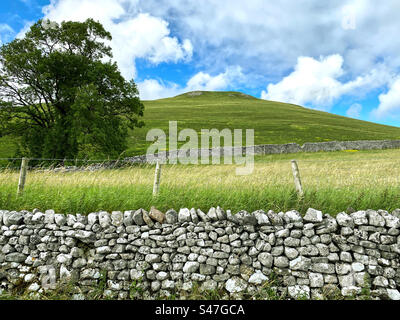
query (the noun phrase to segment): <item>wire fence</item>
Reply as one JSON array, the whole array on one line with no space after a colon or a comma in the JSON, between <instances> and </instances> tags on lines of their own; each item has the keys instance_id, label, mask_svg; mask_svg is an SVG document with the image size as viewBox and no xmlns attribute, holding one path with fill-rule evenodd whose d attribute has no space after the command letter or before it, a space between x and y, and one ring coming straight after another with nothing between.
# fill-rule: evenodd
<instances>
[{"instance_id":1,"label":"wire fence","mask_svg":"<svg viewBox=\"0 0 400 320\"><path fill-rule=\"evenodd\" d=\"M339 174L343 176L352 176L356 177L370 172L376 172L393 180L393 175L390 168L397 168L396 175L400 177L400 156L398 159L395 154L389 157L371 158L366 154L355 156L348 154L344 157L330 156L326 154L319 159L300 158L305 155L297 154L275 154L275 156L270 158L256 159L255 163L261 165L263 175L268 173L269 168L273 171L279 169L282 163L281 173L293 171L292 173L297 192L301 198L304 193L302 185L301 178L303 171L308 176L314 176L319 170L319 179L327 180L328 176L337 178ZM24 188L26 175L28 170L37 171L47 171L64 173L82 171L96 171L102 169L113 169L142 166L150 168L157 164L156 168L153 194L157 196L160 177L160 169L159 165L164 162L156 161L152 163L144 162L137 163L132 161L132 158L116 159L86 159L26 158L12 157L14 158L0 158L0 173L6 170L13 170L20 173L18 188L18 194L22 194ZM220 156L220 163L224 164L224 157ZM385 169L380 168L379 162L385 165ZM262 164L271 165L273 166L263 168ZM245 164L236 164L232 161L232 165L241 166ZM299 159L291 161L291 157ZM177 163L171 165L180 165L178 160ZM273 165L278 162L278 167ZM206 165L203 170L207 170ZM291 164L292 170L289 169ZM213 164L210 160L209 164ZM287 169L283 167L287 165Z\"/></svg>"},{"instance_id":2,"label":"wire fence","mask_svg":"<svg viewBox=\"0 0 400 320\"><path fill-rule=\"evenodd\" d=\"M65 162L78 163L97 163L116 162L137 163L130 158L108 159L79 159L57 158L29 158L29 161L48 162L48 161L52 162L67 163ZM291 158L297 158L297 161L306 162L330 162L365 161L382 161L382 158L377 158L359 159L361 158L353 159L336 158L326 159L302 159L295 156L295 154L291 154L294 156ZM0 158L0 161L14 162L21 161L25 158ZM275 156L284 155L282 154L259 154L255 157ZM287 156L286 158L282 159L275 158L270 160L272 162L280 162L278 161L287 162L288 160ZM397 159L392 158L390 159L385 159L385 161L391 160L400 162L400 157ZM224 155L219 158L224 159ZM266 159L265 162L269 162ZM223 164L223 161L220 162Z\"/></svg>"}]
</instances>

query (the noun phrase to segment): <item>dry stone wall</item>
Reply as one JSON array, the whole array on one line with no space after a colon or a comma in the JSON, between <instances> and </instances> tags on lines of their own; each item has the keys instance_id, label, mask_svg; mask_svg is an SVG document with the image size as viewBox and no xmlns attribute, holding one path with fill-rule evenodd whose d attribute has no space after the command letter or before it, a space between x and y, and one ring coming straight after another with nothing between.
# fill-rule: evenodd
<instances>
[{"instance_id":1,"label":"dry stone wall","mask_svg":"<svg viewBox=\"0 0 400 320\"><path fill-rule=\"evenodd\" d=\"M168 151L148 156L143 155L127 158L124 160L134 163L154 162L159 159L173 159L191 156L195 158L199 158L203 155L216 155L221 157L225 155L230 156L234 155L235 150L244 155L246 152L250 152L256 155L273 154L308 152L324 152L347 150L371 150L392 149L396 149L400 148L400 140L361 140L359 141L332 141L326 142L306 143L301 146L297 143L279 144L272 144L258 145L251 147L242 147L238 148L234 147L225 147L206 149L187 150L186 154L182 154L180 150Z\"/></svg>"},{"instance_id":2,"label":"dry stone wall","mask_svg":"<svg viewBox=\"0 0 400 320\"><path fill-rule=\"evenodd\" d=\"M254 296L266 282L272 283L272 289L289 299L302 297L318 299L328 292L336 291L344 296L358 297L369 287L371 298L400 300L400 272L399 264L400 248L400 210L396 210L390 214L383 210L369 210L338 214L334 217L310 208L303 218L296 210L277 213L271 211L265 212L261 210L251 213L244 211L233 214L218 207L212 208L206 213L198 209L182 209L177 212L171 209L164 213L152 207L149 212L142 209L131 211L98 212L87 215L65 215L49 210L43 213L38 210L20 212L0 210L0 290L11 290L25 282L28 292L41 292L62 281L73 281L80 290L79 297L87 297L91 290L104 283L104 296L122 299L134 296L138 298L151 299L189 292L196 286L200 290L223 290L227 299Z\"/></svg>"}]
</instances>

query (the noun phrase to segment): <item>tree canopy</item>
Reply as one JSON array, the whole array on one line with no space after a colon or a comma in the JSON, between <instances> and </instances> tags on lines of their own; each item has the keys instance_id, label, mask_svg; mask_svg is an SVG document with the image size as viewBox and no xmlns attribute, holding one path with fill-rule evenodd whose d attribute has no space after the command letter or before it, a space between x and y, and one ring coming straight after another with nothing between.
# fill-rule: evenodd
<instances>
[{"instance_id":1,"label":"tree canopy","mask_svg":"<svg viewBox=\"0 0 400 320\"><path fill-rule=\"evenodd\" d=\"M83 157L115 157L125 150L129 129L143 125L139 118L143 114L144 106L140 101L137 88L133 80L128 81L123 78L116 63L112 61L112 50L106 43L111 40L111 35L99 22L89 19L84 22L65 21L60 24L52 22L40 20L34 24L22 39L16 39L0 47L0 136L11 135L19 137L19 155L60 159Z\"/></svg>"}]
</instances>

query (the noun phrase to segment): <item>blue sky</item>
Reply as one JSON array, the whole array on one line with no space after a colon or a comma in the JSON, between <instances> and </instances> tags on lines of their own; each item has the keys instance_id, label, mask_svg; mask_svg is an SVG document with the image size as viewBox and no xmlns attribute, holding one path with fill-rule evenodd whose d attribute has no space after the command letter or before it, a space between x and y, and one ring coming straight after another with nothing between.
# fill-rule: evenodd
<instances>
[{"instance_id":1,"label":"blue sky","mask_svg":"<svg viewBox=\"0 0 400 320\"><path fill-rule=\"evenodd\" d=\"M255 0L204 0L200 1L170 0L16 0L0 2L0 43L6 43L17 37L22 37L31 24L42 17L59 22L66 20L83 21L90 17L100 21L113 36L111 47L122 74L128 79L133 78L138 85L142 99L154 99L168 97L194 90L232 90L244 92L263 99L282 101L374 122L400 126L400 42L395 40L400 28L400 2L396 0L386 0L384 6L377 7L374 0L341 0L326 2L315 0L277 0L273 1Z\"/></svg>"}]
</instances>

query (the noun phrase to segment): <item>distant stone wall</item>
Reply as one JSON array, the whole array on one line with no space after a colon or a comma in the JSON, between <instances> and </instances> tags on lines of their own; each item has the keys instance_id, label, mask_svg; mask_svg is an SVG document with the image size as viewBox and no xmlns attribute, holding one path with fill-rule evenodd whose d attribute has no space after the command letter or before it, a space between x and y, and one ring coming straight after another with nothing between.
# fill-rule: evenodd
<instances>
[{"instance_id":1,"label":"distant stone wall","mask_svg":"<svg viewBox=\"0 0 400 320\"><path fill-rule=\"evenodd\" d=\"M171 209L164 213L152 207L149 212L142 209L132 211L96 212L86 216L55 214L52 209L43 213L37 210L20 212L0 210L0 290L11 290L25 282L28 291L34 293L42 291L61 281L74 281L80 292L75 298L85 298L101 283L105 284L104 296L121 299L132 297L151 299L190 292L195 284L199 284L199 290L211 290L220 289L226 292L224 298L238 298L256 294L262 285L273 277L280 279L271 288L286 298L305 298L318 299L328 292L336 291L342 295L356 297L362 294L363 289L370 288L371 298L400 300L400 283L400 210L396 210L390 214L383 210L358 211L350 214L340 213L334 218L315 209L309 209L304 217L294 210L280 213L258 211L251 213L241 211L234 215L217 207L205 213L198 209L181 209L178 213Z\"/></svg>"},{"instance_id":2,"label":"distant stone wall","mask_svg":"<svg viewBox=\"0 0 400 320\"><path fill-rule=\"evenodd\" d=\"M295 153L304 152L313 152L351 150L371 150L392 149L396 149L400 148L400 140L361 140L359 141L334 141L324 142L306 143L301 146L297 143L279 144L272 144L258 145L251 147L247 147L235 148L233 147L202 149L187 151L183 156L189 156L190 152L196 158L202 155L217 155L221 157L225 154L229 156L235 153L235 151L243 155L249 152L256 155L273 154ZM179 154L179 150L168 151L149 156L143 155L126 158L124 160L134 163L138 163L153 162L159 159L173 159L183 157Z\"/></svg>"}]
</instances>

